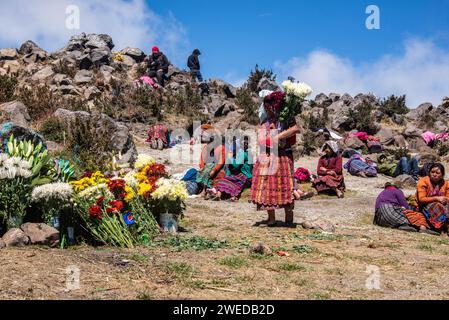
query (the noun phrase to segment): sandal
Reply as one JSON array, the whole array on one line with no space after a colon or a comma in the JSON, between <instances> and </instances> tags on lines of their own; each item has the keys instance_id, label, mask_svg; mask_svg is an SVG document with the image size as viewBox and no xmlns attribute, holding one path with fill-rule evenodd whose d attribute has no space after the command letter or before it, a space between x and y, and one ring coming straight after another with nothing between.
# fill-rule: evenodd
<instances>
[{"instance_id":1,"label":"sandal","mask_svg":"<svg viewBox=\"0 0 449 320\"><path fill-rule=\"evenodd\" d=\"M314 195L314 193L312 192L306 192L301 195L299 200L304 200L312 198Z\"/></svg>"},{"instance_id":2,"label":"sandal","mask_svg":"<svg viewBox=\"0 0 449 320\"><path fill-rule=\"evenodd\" d=\"M441 234L437 232L432 230L427 229L425 230L420 230L419 233L431 235L438 236Z\"/></svg>"},{"instance_id":3,"label":"sandal","mask_svg":"<svg viewBox=\"0 0 449 320\"><path fill-rule=\"evenodd\" d=\"M398 227L399 230L409 232L417 232L417 230L413 227L408 225L405 225Z\"/></svg>"}]
</instances>

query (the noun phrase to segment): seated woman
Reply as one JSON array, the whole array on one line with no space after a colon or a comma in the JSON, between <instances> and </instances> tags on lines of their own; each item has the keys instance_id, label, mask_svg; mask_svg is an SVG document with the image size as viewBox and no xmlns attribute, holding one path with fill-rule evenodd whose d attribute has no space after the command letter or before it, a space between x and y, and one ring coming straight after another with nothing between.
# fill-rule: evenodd
<instances>
[{"instance_id":1,"label":"seated woman","mask_svg":"<svg viewBox=\"0 0 449 320\"><path fill-rule=\"evenodd\" d=\"M223 194L229 196L231 201L237 201L244 188L248 185L251 180L252 176L253 165L248 153L248 140L246 137L242 148L237 151L235 147L231 152L228 152L228 156L225 167L226 176L218 180L215 186L217 193L213 200L220 200Z\"/></svg>"},{"instance_id":2,"label":"seated woman","mask_svg":"<svg viewBox=\"0 0 449 320\"><path fill-rule=\"evenodd\" d=\"M318 193L329 191L335 192L339 198L343 198L344 196L345 187L342 166L342 157L339 153L339 149L337 143L333 141L329 141L324 144L322 151L326 154L320 158L318 163L317 170L318 178L314 179L313 183L313 187L317 190Z\"/></svg>"},{"instance_id":3,"label":"seated woman","mask_svg":"<svg viewBox=\"0 0 449 320\"><path fill-rule=\"evenodd\" d=\"M419 212L415 212L411 210L403 192L402 192L397 185L387 182L385 185L385 189L380 193L376 200L375 211L374 224L382 227L395 228L406 231L417 231L418 228L423 233L428 233L435 234L430 230L430 227L423 214Z\"/></svg>"},{"instance_id":4,"label":"seated woman","mask_svg":"<svg viewBox=\"0 0 449 320\"><path fill-rule=\"evenodd\" d=\"M196 175L196 180L198 187L202 190L201 193L205 198L208 195L207 190L213 188L213 184L214 180L218 177L224 166L226 157L225 148L222 139L218 136L212 136L208 134L203 134L201 140L207 143L203 148L201 153L199 170ZM214 139L220 139L220 142L214 143Z\"/></svg>"},{"instance_id":5,"label":"seated woman","mask_svg":"<svg viewBox=\"0 0 449 320\"><path fill-rule=\"evenodd\" d=\"M449 220L449 182L444 179L445 173L445 169L443 165L439 163L435 163L430 166L428 176L420 179L417 185L417 201L420 209L424 214L431 227L445 235L447 235Z\"/></svg>"},{"instance_id":6,"label":"seated woman","mask_svg":"<svg viewBox=\"0 0 449 320\"><path fill-rule=\"evenodd\" d=\"M376 165L374 162L367 158L366 160L362 158L359 154L354 154L344 166L344 168L348 170L349 173L354 176L358 176L366 178L367 177L376 177L377 175L377 170Z\"/></svg>"}]
</instances>

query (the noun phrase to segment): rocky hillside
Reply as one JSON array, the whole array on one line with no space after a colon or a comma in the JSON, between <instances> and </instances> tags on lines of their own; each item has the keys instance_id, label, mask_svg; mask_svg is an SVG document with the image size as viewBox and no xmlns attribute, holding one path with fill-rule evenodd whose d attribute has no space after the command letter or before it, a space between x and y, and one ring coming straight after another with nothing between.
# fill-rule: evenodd
<instances>
[{"instance_id":1,"label":"rocky hillside","mask_svg":"<svg viewBox=\"0 0 449 320\"><path fill-rule=\"evenodd\" d=\"M97 135L100 129L109 138L104 144L113 144L113 149L125 155L124 159L129 160L134 156L135 150L132 134L143 137L149 125L161 121L173 126L191 127L192 120L211 121L220 129L233 128L247 129L257 124L257 111L260 101L257 93L263 89L275 90L278 86L272 73L256 68L242 88L236 88L222 80L214 79L207 81L208 86L196 84L189 73L171 65L169 70L166 88L156 90L135 87L134 81L145 72L145 53L137 48L126 48L115 52L112 38L107 34L82 34L71 38L64 48L52 53L47 52L31 41L27 41L18 48L0 49L0 116L4 121L11 120L17 125L39 131L49 140L59 143L57 130L70 128L69 123L90 123L90 128L83 129ZM314 131L319 128L326 127L344 135L354 130L365 131L380 138L386 148L405 148L417 152L426 152L441 156L446 155L449 149L440 145L433 149L427 146L420 136L426 129L438 133L448 130L449 112L449 98L445 98L439 107L426 103L411 111L406 107L404 97L392 97L381 99L370 94L360 94L354 97L348 94L317 94L319 95L303 104L303 112L297 119L303 129L298 137L300 142L296 153L313 153L319 145L320 141ZM347 145L341 147L357 147L357 145Z\"/></svg>"}]
</instances>

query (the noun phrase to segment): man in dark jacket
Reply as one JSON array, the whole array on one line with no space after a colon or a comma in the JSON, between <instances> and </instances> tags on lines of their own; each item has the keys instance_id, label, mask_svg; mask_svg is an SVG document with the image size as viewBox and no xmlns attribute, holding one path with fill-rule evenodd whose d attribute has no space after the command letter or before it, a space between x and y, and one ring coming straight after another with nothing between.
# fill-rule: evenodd
<instances>
[{"instance_id":1,"label":"man in dark jacket","mask_svg":"<svg viewBox=\"0 0 449 320\"><path fill-rule=\"evenodd\" d=\"M152 55L148 58L147 62L148 66L148 76L153 78L157 77L157 81L163 88L165 81L165 76L168 72L169 62L167 58L163 53L158 50L160 49L156 46L152 48Z\"/></svg>"},{"instance_id":2,"label":"man in dark jacket","mask_svg":"<svg viewBox=\"0 0 449 320\"><path fill-rule=\"evenodd\" d=\"M187 66L189 67L192 74L195 78L197 78L199 82L203 82L202 74L201 74L200 70L199 55L201 55L201 52L197 49L195 49L191 55L189 57L187 62Z\"/></svg>"}]
</instances>

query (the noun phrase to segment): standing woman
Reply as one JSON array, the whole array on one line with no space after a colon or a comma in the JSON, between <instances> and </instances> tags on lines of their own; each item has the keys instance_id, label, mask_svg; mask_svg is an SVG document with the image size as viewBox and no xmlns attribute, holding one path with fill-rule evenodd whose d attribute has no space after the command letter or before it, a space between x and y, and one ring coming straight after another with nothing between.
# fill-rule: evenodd
<instances>
[{"instance_id":1,"label":"standing woman","mask_svg":"<svg viewBox=\"0 0 449 320\"><path fill-rule=\"evenodd\" d=\"M445 173L445 169L443 165L439 163L435 163L430 166L428 176L421 178L417 185L417 200L420 208L433 228L442 233L443 234L447 234L449 222L449 182L444 179Z\"/></svg>"},{"instance_id":2,"label":"standing woman","mask_svg":"<svg viewBox=\"0 0 449 320\"><path fill-rule=\"evenodd\" d=\"M287 226L293 226L294 214L293 216L294 203L293 158L292 147L296 142L296 134L300 131L293 117L285 123L279 122L280 111L283 107L285 102L285 93L281 92L275 92L264 98L264 107L266 115L259 125L258 136L258 144L261 149L260 154L254 166L251 193L251 201L257 205L257 211L268 211L268 217L267 225L270 227L276 226L275 209L285 209L285 221ZM270 130L276 132L272 137L270 134Z\"/></svg>"}]
</instances>

